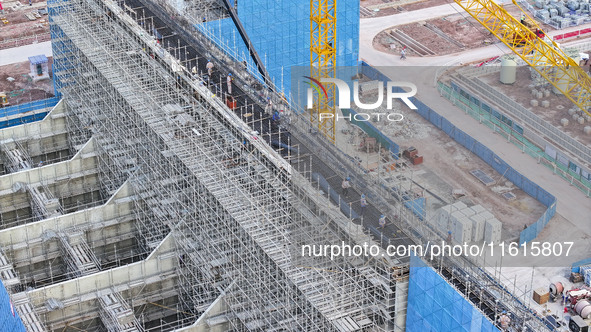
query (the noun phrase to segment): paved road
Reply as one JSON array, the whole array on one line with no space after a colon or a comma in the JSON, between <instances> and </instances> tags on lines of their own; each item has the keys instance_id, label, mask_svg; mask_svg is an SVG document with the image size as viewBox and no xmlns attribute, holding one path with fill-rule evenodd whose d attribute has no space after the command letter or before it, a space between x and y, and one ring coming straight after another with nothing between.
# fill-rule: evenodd
<instances>
[{"instance_id":1,"label":"paved road","mask_svg":"<svg viewBox=\"0 0 591 332\"><path fill-rule=\"evenodd\" d=\"M48 57L52 56L51 41L41 43L26 45L18 47L0 50L0 66L27 61L28 61L28 57L36 55L44 54Z\"/></svg>"},{"instance_id":2,"label":"paved road","mask_svg":"<svg viewBox=\"0 0 591 332\"><path fill-rule=\"evenodd\" d=\"M465 17L469 16L460 6L454 3L425 8L413 11L412 14L405 12L386 16L371 18L362 18L360 21L360 57L367 62L375 66L407 65L418 66L444 66L468 63L506 54L511 52L510 48L499 42L488 46L440 56L426 57L416 57L408 56L406 60L400 60L398 56L382 52L373 48L373 40L379 33L389 28L451 15L459 13ZM591 27L591 23L579 26L548 32L549 37L569 32ZM570 46L581 42L578 40L572 40L564 44L564 46ZM498 3L509 2L511 1L497 1Z\"/></svg>"}]
</instances>

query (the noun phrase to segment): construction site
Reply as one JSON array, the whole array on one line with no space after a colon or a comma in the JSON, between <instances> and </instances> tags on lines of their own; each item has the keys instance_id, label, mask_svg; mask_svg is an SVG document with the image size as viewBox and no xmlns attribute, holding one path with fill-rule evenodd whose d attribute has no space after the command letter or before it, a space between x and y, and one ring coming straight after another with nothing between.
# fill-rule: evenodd
<instances>
[{"instance_id":1,"label":"construction site","mask_svg":"<svg viewBox=\"0 0 591 332\"><path fill-rule=\"evenodd\" d=\"M587 331L591 322L591 234L588 226L591 213L591 123L588 69L591 40L586 40L586 22L556 27L557 19L537 22L529 7L516 1L500 5L488 0L455 1L282 1L51 0L1 3L0 52L0 327L2 331L324 331ZM383 98L382 82L412 81L416 94L376 106L372 114L397 114L399 119L363 117L367 106ZM351 108L337 101L337 86L325 80L339 77L356 90ZM436 246L481 248L480 253L433 255ZM371 254L333 254L333 248L370 248ZM562 4L535 2L536 6L551 13ZM586 5L577 5L578 13L560 13L572 21ZM409 92L395 85L394 92Z\"/></svg>"}]
</instances>

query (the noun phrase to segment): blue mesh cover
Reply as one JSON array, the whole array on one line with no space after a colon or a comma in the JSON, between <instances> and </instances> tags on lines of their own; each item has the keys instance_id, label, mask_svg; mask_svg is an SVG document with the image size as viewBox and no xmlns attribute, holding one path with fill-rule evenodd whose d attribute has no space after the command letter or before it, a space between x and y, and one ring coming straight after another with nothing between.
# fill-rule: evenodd
<instances>
[{"instance_id":1,"label":"blue mesh cover","mask_svg":"<svg viewBox=\"0 0 591 332\"><path fill-rule=\"evenodd\" d=\"M3 332L27 332L19 316L15 311L13 316L9 296L3 284L0 281L0 330Z\"/></svg>"},{"instance_id":2,"label":"blue mesh cover","mask_svg":"<svg viewBox=\"0 0 591 332\"><path fill-rule=\"evenodd\" d=\"M290 70L292 66L310 66L310 2L299 0L239 0L237 10L238 16L258 54L265 66L276 86L286 92L290 90ZM340 1L337 5L337 66L356 66L358 62L359 44L359 1ZM221 39L226 46L235 50L239 56L248 59L250 68L256 68L250 59L248 51L231 19L227 18L221 20L208 22L203 26L196 29L204 28L217 39Z\"/></svg>"},{"instance_id":3,"label":"blue mesh cover","mask_svg":"<svg viewBox=\"0 0 591 332\"><path fill-rule=\"evenodd\" d=\"M499 330L478 310L432 268L428 266L418 257L412 256L411 261L406 326L406 332L498 332Z\"/></svg>"}]
</instances>

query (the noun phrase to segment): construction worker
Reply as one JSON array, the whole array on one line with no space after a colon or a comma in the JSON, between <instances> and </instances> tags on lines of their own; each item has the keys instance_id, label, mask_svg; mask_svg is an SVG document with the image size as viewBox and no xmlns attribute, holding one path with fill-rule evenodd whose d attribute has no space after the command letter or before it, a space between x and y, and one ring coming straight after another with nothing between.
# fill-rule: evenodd
<instances>
[{"instance_id":1,"label":"construction worker","mask_svg":"<svg viewBox=\"0 0 591 332\"><path fill-rule=\"evenodd\" d=\"M273 114L273 104L271 98L272 97L267 97L267 106L266 104L265 110L269 115Z\"/></svg>"},{"instance_id":2,"label":"construction worker","mask_svg":"<svg viewBox=\"0 0 591 332\"><path fill-rule=\"evenodd\" d=\"M232 75L230 72L227 77L228 94L232 95L232 79L233 81Z\"/></svg>"},{"instance_id":3,"label":"construction worker","mask_svg":"<svg viewBox=\"0 0 591 332\"><path fill-rule=\"evenodd\" d=\"M198 73L198 69L197 66L193 66L191 71L193 76L193 80L194 79L196 78Z\"/></svg>"},{"instance_id":4,"label":"construction worker","mask_svg":"<svg viewBox=\"0 0 591 332\"><path fill-rule=\"evenodd\" d=\"M206 65L207 73L208 71L208 76L212 77L211 76L213 71L214 66L212 62L209 60L208 60Z\"/></svg>"},{"instance_id":5,"label":"construction worker","mask_svg":"<svg viewBox=\"0 0 591 332\"><path fill-rule=\"evenodd\" d=\"M400 59L402 60L406 59L406 50L405 52L406 46L404 46L401 51L400 55Z\"/></svg>"},{"instance_id":6,"label":"construction worker","mask_svg":"<svg viewBox=\"0 0 591 332\"><path fill-rule=\"evenodd\" d=\"M505 330L507 330L511 321L510 317L508 316L506 311L503 311L501 315L499 316L498 320L502 329Z\"/></svg>"},{"instance_id":7,"label":"construction worker","mask_svg":"<svg viewBox=\"0 0 591 332\"><path fill-rule=\"evenodd\" d=\"M348 190L351 186L350 181L350 177L346 177L343 181L342 184L342 190L343 196L348 197Z\"/></svg>"},{"instance_id":8,"label":"construction worker","mask_svg":"<svg viewBox=\"0 0 591 332\"><path fill-rule=\"evenodd\" d=\"M361 215L364 215L364 213L368 203L367 202L365 194L362 194L360 198L360 201Z\"/></svg>"},{"instance_id":9,"label":"construction worker","mask_svg":"<svg viewBox=\"0 0 591 332\"><path fill-rule=\"evenodd\" d=\"M526 24L526 18L525 14L522 13L520 19L520 23L525 26Z\"/></svg>"},{"instance_id":10,"label":"construction worker","mask_svg":"<svg viewBox=\"0 0 591 332\"><path fill-rule=\"evenodd\" d=\"M379 225L382 229L385 227L386 223L386 217L385 215L381 215L378 221Z\"/></svg>"},{"instance_id":11,"label":"construction worker","mask_svg":"<svg viewBox=\"0 0 591 332\"><path fill-rule=\"evenodd\" d=\"M273 114L272 119L274 121L279 121L280 119L280 115L279 111L275 110Z\"/></svg>"}]
</instances>

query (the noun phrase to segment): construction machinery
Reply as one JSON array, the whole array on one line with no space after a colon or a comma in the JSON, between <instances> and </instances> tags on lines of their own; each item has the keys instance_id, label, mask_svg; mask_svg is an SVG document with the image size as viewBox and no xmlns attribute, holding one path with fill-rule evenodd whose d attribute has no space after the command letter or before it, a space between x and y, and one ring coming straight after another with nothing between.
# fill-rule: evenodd
<instances>
[{"instance_id":1,"label":"construction machinery","mask_svg":"<svg viewBox=\"0 0 591 332\"><path fill-rule=\"evenodd\" d=\"M334 78L336 71L336 0L310 0L310 47L311 77L319 82L323 78ZM336 139L335 126L335 114L336 110L335 97L335 85L331 83L329 84L324 84L325 92L323 95L314 93L314 108L310 110L310 118L312 126L317 126L319 132L325 136L330 142L334 144ZM333 116L319 116L323 113L328 113Z\"/></svg>"},{"instance_id":2,"label":"construction machinery","mask_svg":"<svg viewBox=\"0 0 591 332\"><path fill-rule=\"evenodd\" d=\"M0 92L0 107L4 107L9 106L9 102L8 101L7 96L4 92Z\"/></svg>"},{"instance_id":3,"label":"construction machinery","mask_svg":"<svg viewBox=\"0 0 591 332\"><path fill-rule=\"evenodd\" d=\"M514 47L521 47L525 45L527 40L533 41L537 38L544 40L545 34L540 28L534 20L524 14L523 13L520 19L520 23L531 31L534 34L528 34L525 36L514 33L511 42Z\"/></svg>"},{"instance_id":4,"label":"construction machinery","mask_svg":"<svg viewBox=\"0 0 591 332\"><path fill-rule=\"evenodd\" d=\"M556 43L546 38L542 29L525 12L514 0L513 4L521 11L521 19L517 19L507 12L503 7L491 0L470 0L466 1L454 0L457 4L508 47L553 86L587 114L591 116L591 78L577 62L564 53Z\"/></svg>"}]
</instances>

